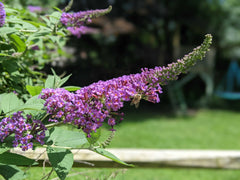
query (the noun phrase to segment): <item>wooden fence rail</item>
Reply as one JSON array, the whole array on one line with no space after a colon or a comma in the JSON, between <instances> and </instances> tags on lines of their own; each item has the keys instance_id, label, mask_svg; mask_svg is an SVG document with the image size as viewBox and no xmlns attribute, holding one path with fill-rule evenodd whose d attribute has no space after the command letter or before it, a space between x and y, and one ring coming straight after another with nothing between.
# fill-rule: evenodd
<instances>
[{"instance_id":1,"label":"wooden fence rail","mask_svg":"<svg viewBox=\"0 0 240 180\"><path fill-rule=\"evenodd\" d=\"M240 151L228 150L176 150L142 149L106 149L112 153L120 159L128 163L133 164L137 167L152 168L161 168L165 167L184 168L208 168L231 169L240 169ZM125 167L127 166L122 166L100 155L88 150L72 150L74 157L74 167ZM16 148L12 152L23 155L29 158L34 159L38 159L39 165L40 167L43 163L48 167L48 158L45 149L40 148L33 151L31 150L24 152Z\"/></svg>"}]
</instances>

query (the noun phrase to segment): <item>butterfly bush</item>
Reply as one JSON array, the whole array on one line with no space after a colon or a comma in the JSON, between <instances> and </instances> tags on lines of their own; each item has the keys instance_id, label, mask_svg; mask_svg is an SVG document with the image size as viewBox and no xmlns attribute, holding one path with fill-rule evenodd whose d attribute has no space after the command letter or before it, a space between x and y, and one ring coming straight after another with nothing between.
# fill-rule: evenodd
<instances>
[{"instance_id":1,"label":"butterfly bush","mask_svg":"<svg viewBox=\"0 0 240 180\"><path fill-rule=\"evenodd\" d=\"M44 108L48 114L48 121L55 123L70 123L75 125L86 133L89 138L92 131L95 131L102 126L105 120L111 128L110 131L115 131L114 126L123 120L124 113L119 110L124 106L124 102L132 101L136 95L140 95L141 98L153 103L157 103L160 102L159 94L161 94L162 90L161 86L166 85L168 81L176 80L181 73L185 73L195 64L197 60L202 59L210 46L212 38L211 35L207 35L202 45L194 49L193 52L174 62L165 67L156 67L152 69L143 68L140 73L127 75L105 81L99 81L88 86L82 88L73 93L62 88L52 89L43 89L39 97L45 100ZM29 115L25 115L20 111L13 114L12 116L4 118L0 123L0 141L2 142L9 136L14 135L13 146L16 147L20 145L23 151L33 148L33 142L37 142L43 145L44 143L45 132L47 129L45 125L39 120L35 120Z\"/></svg>"},{"instance_id":2,"label":"butterfly bush","mask_svg":"<svg viewBox=\"0 0 240 180\"><path fill-rule=\"evenodd\" d=\"M61 23L67 27L67 31L68 29L71 33L71 34L80 38L82 34L86 34L99 32L94 28L92 28L85 25L86 23L90 23L92 21L91 19L105 14L110 12L111 10L111 5L109 8L105 9L100 9L84 11L80 11L75 13L71 13L63 12L60 19Z\"/></svg>"},{"instance_id":3,"label":"butterfly bush","mask_svg":"<svg viewBox=\"0 0 240 180\"><path fill-rule=\"evenodd\" d=\"M39 120L31 120L32 117L28 114L26 118L22 115L22 111L15 112L11 117L7 117L3 119L0 123L0 141L2 142L9 136L13 134L14 134L13 147L17 147L19 144L23 151L34 148L33 147L33 143L34 141L38 142L43 145L44 143L43 138L44 140L46 128L44 124Z\"/></svg>"},{"instance_id":4,"label":"butterfly bush","mask_svg":"<svg viewBox=\"0 0 240 180\"><path fill-rule=\"evenodd\" d=\"M6 14L3 3L1 1L0 4L0 27L2 27L5 23Z\"/></svg>"},{"instance_id":5,"label":"butterfly bush","mask_svg":"<svg viewBox=\"0 0 240 180\"><path fill-rule=\"evenodd\" d=\"M124 105L124 101L131 101L135 95L140 94L143 99L155 103L160 102L159 94L162 93L161 85L166 85L168 81L176 80L181 73L185 73L195 64L197 60L202 59L207 51L211 42L211 35L207 35L202 45L194 49L193 52L174 62L165 67L156 67L152 69L142 68L141 73L126 75L106 81L99 81L88 86L82 88L74 93L68 92L67 90L59 88L57 89L43 89L40 98L46 100L44 105L48 114L52 116L49 121L67 123L73 123L85 132L90 138L90 133L101 127L104 121L107 120L108 124L112 127L111 130L114 131L113 126L122 121L123 113L119 111Z\"/></svg>"}]
</instances>

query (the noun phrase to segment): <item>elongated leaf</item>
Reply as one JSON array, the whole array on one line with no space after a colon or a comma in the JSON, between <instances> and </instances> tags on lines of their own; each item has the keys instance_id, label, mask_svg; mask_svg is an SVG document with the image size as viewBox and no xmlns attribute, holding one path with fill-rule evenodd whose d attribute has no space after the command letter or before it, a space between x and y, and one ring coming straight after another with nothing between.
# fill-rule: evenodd
<instances>
[{"instance_id":1,"label":"elongated leaf","mask_svg":"<svg viewBox=\"0 0 240 180\"><path fill-rule=\"evenodd\" d=\"M1 27L0 30L0 35L5 35L10 34L18 31L14 28L8 27Z\"/></svg>"},{"instance_id":2,"label":"elongated leaf","mask_svg":"<svg viewBox=\"0 0 240 180\"><path fill-rule=\"evenodd\" d=\"M7 115L10 115L15 112L20 111L24 111L28 114L36 115L38 113L44 112L44 110L42 110L43 105L41 104L36 104L32 105L30 104L27 104L23 105L19 107L8 112Z\"/></svg>"},{"instance_id":3,"label":"elongated leaf","mask_svg":"<svg viewBox=\"0 0 240 180\"><path fill-rule=\"evenodd\" d=\"M25 175L25 173L16 166L12 165L10 165L0 164L0 175L3 175L1 176L5 178L3 179L10 180L21 180L26 178Z\"/></svg>"},{"instance_id":4,"label":"elongated leaf","mask_svg":"<svg viewBox=\"0 0 240 180\"><path fill-rule=\"evenodd\" d=\"M4 7L5 12L8 13L13 14L14 13L18 13L18 11L14 9L6 7Z\"/></svg>"},{"instance_id":5,"label":"elongated leaf","mask_svg":"<svg viewBox=\"0 0 240 180\"><path fill-rule=\"evenodd\" d=\"M39 28L41 26L45 26L45 24L38 21L37 17L34 22L34 20L26 20L24 21L30 24L34 25L34 26Z\"/></svg>"},{"instance_id":6,"label":"elongated leaf","mask_svg":"<svg viewBox=\"0 0 240 180\"><path fill-rule=\"evenodd\" d=\"M5 164L12 165L25 166L32 165L36 165L38 164L35 160L27 158L27 157L17 154L8 152L3 152L5 153L0 154L0 163Z\"/></svg>"},{"instance_id":7,"label":"elongated leaf","mask_svg":"<svg viewBox=\"0 0 240 180\"><path fill-rule=\"evenodd\" d=\"M37 30L37 27L36 27L30 23L29 23L26 21L22 19L16 17L14 18L8 19L8 22L15 24L21 24L23 29L33 30Z\"/></svg>"},{"instance_id":8,"label":"elongated leaf","mask_svg":"<svg viewBox=\"0 0 240 180\"><path fill-rule=\"evenodd\" d=\"M29 37L27 41L30 42L29 44L36 46L40 47L38 48L41 49L43 48L43 39L42 38L34 37Z\"/></svg>"},{"instance_id":9,"label":"elongated leaf","mask_svg":"<svg viewBox=\"0 0 240 180\"><path fill-rule=\"evenodd\" d=\"M45 101L43 99L39 98L39 94L36 95L27 100L28 101L24 104L29 105L39 104L43 105Z\"/></svg>"},{"instance_id":10,"label":"elongated leaf","mask_svg":"<svg viewBox=\"0 0 240 180\"><path fill-rule=\"evenodd\" d=\"M55 24L59 22L60 18L62 13L56 11L54 12L49 16L50 20L51 23Z\"/></svg>"},{"instance_id":11,"label":"elongated leaf","mask_svg":"<svg viewBox=\"0 0 240 180\"><path fill-rule=\"evenodd\" d=\"M67 86L63 87L64 89L71 92L76 91L81 89L81 87L75 86Z\"/></svg>"},{"instance_id":12,"label":"elongated leaf","mask_svg":"<svg viewBox=\"0 0 240 180\"><path fill-rule=\"evenodd\" d=\"M124 162L111 153L102 148L95 148L93 151L101 155L103 155L103 156L108 158L120 164L133 167L135 166L131 164L128 164Z\"/></svg>"},{"instance_id":13,"label":"elongated leaf","mask_svg":"<svg viewBox=\"0 0 240 180\"><path fill-rule=\"evenodd\" d=\"M39 114L37 113L45 112L45 110L43 110L44 104L44 100L38 98L38 94L37 96L35 96L29 99L26 103L16 107L17 108L12 109L7 112L6 111L6 115L10 115L15 112L20 111L25 111L25 113L35 115Z\"/></svg>"},{"instance_id":14,"label":"elongated leaf","mask_svg":"<svg viewBox=\"0 0 240 180\"><path fill-rule=\"evenodd\" d=\"M44 112L43 108L44 106L44 102L45 102L44 100L39 98L37 94L36 96L34 96L27 101L23 106L24 109L26 114L30 114L35 115L39 114L40 112Z\"/></svg>"},{"instance_id":15,"label":"elongated leaf","mask_svg":"<svg viewBox=\"0 0 240 180\"><path fill-rule=\"evenodd\" d=\"M42 86L34 86L26 85L26 88L28 92L29 92L31 96L39 95L44 87Z\"/></svg>"},{"instance_id":16,"label":"elongated leaf","mask_svg":"<svg viewBox=\"0 0 240 180\"><path fill-rule=\"evenodd\" d=\"M43 16L40 18L43 19L48 27L52 26L51 25L51 22L50 21L47 17Z\"/></svg>"},{"instance_id":17,"label":"elongated leaf","mask_svg":"<svg viewBox=\"0 0 240 180\"><path fill-rule=\"evenodd\" d=\"M16 49L16 51L21 52L22 52L26 49L26 45L24 41L17 35L16 34L12 34L10 35L9 36L9 37L12 41Z\"/></svg>"},{"instance_id":18,"label":"elongated leaf","mask_svg":"<svg viewBox=\"0 0 240 180\"><path fill-rule=\"evenodd\" d=\"M78 148L87 143L87 140L84 133L79 131L73 131L67 130L63 127L55 127L49 130L49 134L46 133L46 141L45 139L46 144L50 145L54 144L55 146L66 147Z\"/></svg>"},{"instance_id":19,"label":"elongated leaf","mask_svg":"<svg viewBox=\"0 0 240 180\"><path fill-rule=\"evenodd\" d=\"M54 88L59 88L60 86L59 85L61 81L61 79L56 73L53 69L51 69L54 76Z\"/></svg>"},{"instance_id":20,"label":"elongated leaf","mask_svg":"<svg viewBox=\"0 0 240 180\"><path fill-rule=\"evenodd\" d=\"M50 75L49 75L46 80L45 84L45 88L54 88L55 83L55 79L54 76Z\"/></svg>"},{"instance_id":21,"label":"elongated leaf","mask_svg":"<svg viewBox=\"0 0 240 180\"><path fill-rule=\"evenodd\" d=\"M57 85L57 87L60 87L70 78L71 74L65 77L66 78L61 79Z\"/></svg>"},{"instance_id":22,"label":"elongated leaf","mask_svg":"<svg viewBox=\"0 0 240 180\"><path fill-rule=\"evenodd\" d=\"M51 164L58 176L61 180L64 180L72 167L73 163L73 156L72 152L68 149L57 148L47 147L47 152L49 160Z\"/></svg>"},{"instance_id":23,"label":"elongated leaf","mask_svg":"<svg viewBox=\"0 0 240 180\"><path fill-rule=\"evenodd\" d=\"M23 105L23 104L22 100L18 99L17 95L13 93L7 93L9 94L4 93L6 94L1 94L1 99L0 97L1 102L0 100L1 107L4 113L7 113L13 110L22 105Z\"/></svg>"},{"instance_id":24,"label":"elongated leaf","mask_svg":"<svg viewBox=\"0 0 240 180\"><path fill-rule=\"evenodd\" d=\"M46 29L48 30L41 30L37 32L32 35L32 38L40 38L50 34L51 32L51 28L50 30Z\"/></svg>"},{"instance_id":25,"label":"elongated leaf","mask_svg":"<svg viewBox=\"0 0 240 180\"><path fill-rule=\"evenodd\" d=\"M62 10L57 7L54 7L52 8L56 10L62 14Z\"/></svg>"},{"instance_id":26,"label":"elongated leaf","mask_svg":"<svg viewBox=\"0 0 240 180\"><path fill-rule=\"evenodd\" d=\"M12 57L10 55L6 54L0 53L0 56Z\"/></svg>"}]
</instances>

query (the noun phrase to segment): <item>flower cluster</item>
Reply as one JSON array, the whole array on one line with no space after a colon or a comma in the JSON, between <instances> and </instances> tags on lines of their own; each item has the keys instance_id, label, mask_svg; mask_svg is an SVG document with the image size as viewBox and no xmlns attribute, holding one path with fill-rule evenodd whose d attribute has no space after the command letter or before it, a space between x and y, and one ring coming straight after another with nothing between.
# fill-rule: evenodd
<instances>
[{"instance_id":1,"label":"flower cluster","mask_svg":"<svg viewBox=\"0 0 240 180\"><path fill-rule=\"evenodd\" d=\"M141 98L151 102L156 103L160 102L159 94L162 93L162 89L160 85L164 85L171 80L176 80L179 74L186 71L195 64L198 59L202 59L207 51L211 43L211 35L207 35L202 45L197 48L195 48L193 52L187 55L181 60L170 64L166 67L156 67L152 69L143 68L141 73L136 74L126 75L106 81L101 81L92 84L79 90L74 93L71 93L64 89L44 89L40 96L42 99L46 100L45 105L47 111L52 117L51 121L58 122L62 121L64 123L73 123L83 130L89 137L91 132L102 126L105 119L108 119L108 123L112 128L117 122L122 120L122 115L119 111L123 106L124 101L132 101L133 104L137 105Z\"/></svg>"},{"instance_id":2,"label":"flower cluster","mask_svg":"<svg viewBox=\"0 0 240 180\"><path fill-rule=\"evenodd\" d=\"M31 116L28 115L27 118L24 118L21 111L20 111L13 114L12 117L7 117L3 119L0 123L0 141L3 142L5 138L6 138L12 134L15 134L15 138L13 141L13 147L17 147L19 144L23 151L33 148L33 140L35 140L40 143L45 144L43 140L45 136L45 132L46 128L42 123L42 122L38 120L33 120L31 124L30 122Z\"/></svg>"},{"instance_id":3,"label":"flower cluster","mask_svg":"<svg viewBox=\"0 0 240 180\"><path fill-rule=\"evenodd\" d=\"M0 27L2 27L5 23L6 14L3 3L1 1L0 4Z\"/></svg>"},{"instance_id":4,"label":"flower cluster","mask_svg":"<svg viewBox=\"0 0 240 180\"><path fill-rule=\"evenodd\" d=\"M91 22L91 19L105 14L110 12L111 10L111 6L109 7L110 8L98 10L100 9L95 10L81 11L80 11L76 13L69 13L63 12L60 20L62 24L64 24L71 33L71 34L80 38L82 34L96 33L98 31L94 28L92 28L85 26L86 22Z\"/></svg>"}]
</instances>

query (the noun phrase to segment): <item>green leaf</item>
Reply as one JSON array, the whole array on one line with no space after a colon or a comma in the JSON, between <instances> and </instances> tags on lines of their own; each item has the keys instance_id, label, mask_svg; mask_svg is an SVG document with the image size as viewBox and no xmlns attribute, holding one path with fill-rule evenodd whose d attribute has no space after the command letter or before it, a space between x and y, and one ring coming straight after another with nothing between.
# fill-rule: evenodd
<instances>
[{"instance_id":1,"label":"green leaf","mask_svg":"<svg viewBox=\"0 0 240 180\"><path fill-rule=\"evenodd\" d=\"M58 23L62 14L62 13L56 11L54 12L49 16L50 20L51 23L56 24Z\"/></svg>"},{"instance_id":2,"label":"green leaf","mask_svg":"<svg viewBox=\"0 0 240 180\"><path fill-rule=\"evenodd\" d=\"M3 93L5 94L1 94L0 98L1 102L0 100L0 105L4 113L7 113L23 105L23 104L22 100L18 99L17 95L13 93L7 93L9 94Z\"/></svg>"},{"instance_id":3,"label":"green leaf","mask_svg":"<svg viewBox=\"0 0 240 180\"><path fill-rule=\"evenodd\" d=\"M34 39L35 38L41 38L45 36L50 34L51 33L51 29L43 29L39 31L33 34L33 35L30 37Z\"/></svg>"},{"instance_id":4,"label":"green leaf","mask_svg":"<svg viewBox=\"0 0 240 180\"><path fill-rule=\"evenodd\" d=\"M18 13L18 11L14 9L6 7L4 7L5 12L8 14L8 13L13 14L14 13Z\"/></svg>"},{"instance_id":5,"label":"green leaf","mask_svg":"<svg viewBox=\"0 0 240 180\"><path fill-rule=\"evenodd\" d=\"M34 26L39 28L41 24L42 25L44 26L46 24L41 23L31 20L26 20L24 21Z\"/></svg>"},{"instance_id":6,"label":"green leaf","mask_svg":"<svg viewBox=\"0 0 240 180\"><path fill-rule=\"evenodd\" d=\"M53 145L52 144L56 146L65 147L77 148L82 146L83 145L87 143L87 140L84 133L79 131L74 131L66 130L66 128L62 127L54 127L48 131L49 134L46 133L46 136L45 143L49 145Z\"/></svg>"},{"instance_id":7,"label":"green leaf","mask_svg":"<svg viewBox=\"0 0 240 180\"><path fill-rule=\"evenodd\" d=\"M59 84L61 81L61 79L56 73L53 69L51 69L54 76L54 88L59 88L60 87Z\"/></svg>"},{"instance_id":8,"label":"green leaf","mask_svg":"<svg viewBox=\"0 0 240 180\"><path fill-rule=\"evenodd\" d=\"M30 105L39 104L43 105L45 101L43 99L39 98L39 95L36 95L34 96L27 100L28 101L24 104L26 105Z\"/></svg>"},{"instance_id":9,"label":"green leaf","mask_svg":"<svg viewBox=\"0 0 240 180\"><path fill-rule=\"evenodd\" d=\"M40 112L44 112L43 108L44 106L44 102L45 102L44 100L39 98L38 95L36 95L29 99L28 100L23 106L23 110L25 110L25 113L28 114L36 115L40 113Z\"/></svg>"},{"instance_id":10,"label":"green leaf","mask_svg":"<svg viewBox=\"0 0 240 180\"><path fill-rule=\"evenodd\" d=\"M13 43L14 47L15 45L15 50L19 52L21 52L25 51L26 47L26 44L25 43L18 35L14 34L10 34L9 37Z\"/></svg>"},{"instance_id":11,"label":"green leaf","mask_svg":"<svg viewBox=\"0 0 240 180\"><path fill-rule=\"evenodd\" d=\"M0 147L0 154L1 154L11 149L7 147Z\"/></svg>"},{"instance_id":12,"label":"green leaf","mask_svg":"<svg viewBox=\"0 0 240 180\"><path fill-rule=\"evenodd\" d=\"M41 19L43 19L49 28L51 25L51 23L49 19L45 16L41 16Z\"/></svg>"},{"instance_id":13,"label":"green leaf","mask_svg":"<svg viewBox=\"0 0 240 180\"><path fill-rule=\"evenodd\" d=\"M29 92L31 96L39 95L44 87L42 86L34 86L26 85L26 88L28 92Z\"/></svg>"},{"instance_id":14,"label":"green leaf","mask_svg":"<svg viewBox=\"0 0 240 180\"><path fill-rule=\"evenodd\" d=\"M131 164L128 164L124 162L111 153L102 148L95 148L93 151L101 155L103 155L103 156L108 158L120 164L133 167L135 166Z\"/></svg>"},{"instance_id":15,"label":"green leaf","mask_svg":"<svg viewBox=\"0 0 240 180\"><path fill-rule=\"evenodd\" d=\"M29 36L29 40L28 38L27 42L32 42L28 44L32 45L37 46L41 49L43 49L43 43L44 45L43 40L42 38L34 37L30 38Z\"/></svg>"},{"instance_id":16,"label":"green leaf","mask_svg":"<svg viewBox=\"0 0 240 180\"><path fill-rule=\"evenodd\" d=\"M55 69L51 69L54 76L54 88L59 88L68 80L71 75L69 75L66 77L62 79L58 76L54 70Z\"/></svg>"},{"instance_id":17,"label":"green leaf","mask_svg":"<svg viewBox=\"0 0 240 180\"><path fill-rule=\"evenodd\" d=\"M96 143L99 139L101 135L101 129L97 129L96 132L93 131L90 133L91 137L87 137L87 141L91 144L92 144Z\"/></svg>"},{"instance_id":18,"label":"green leaf","mask_svg":"<svg viewBox=\"0 0 240 180\"><path fill-rule=\"evenodd\" d=\"M62 79L60 79L59 84L58 82L57 86L60 87L70 78L71 74Z\"/></svg>"},{"instance_id":19,"label":"green leaf","mask_svg":"<svg viewBox=\"0 0 240 180\"><path fill-rule=\"evenodd\" d=\"M10 74L16 74L18 72L19 66L15 60L12 59L8 60L10 59L6 59L2 61L2 66L7 70L4 70Z\"/></svg>"},{"instance_id":20,"label":"green leaf","mask_svg":"<svg viewBox=\"0 0 240 180\"><path fill-rule=\"evenodd\" d=\"M71 92L76 91L81 89L81 87L75 86L67 86L63 87L64 89Z\"/></svg>"},{"instance_id":21,"label":"green leaf","mask_svg":"<svg viewBox=\"0 0 240 180\"><path fill-rule=\"evenodd\" d=\"M3 152L5 153L0 154L0 163L5 164L12 165L25 166L32 165L36 165L38 164L35 160L27 158L27 157L17 154L8 152Z\"/></svg>"},{"instance_id":22,"label":"green leaf","mask_svg":"<svg viewBox=\"0 0 240 180\"><path fill-rule=\"evenodd\" d=\"M60 41L61 37L57 36L48 36L51 40L52 42L58 46L61 46Z\"/></svg>"},{"instance_id":23,"label":"green leaf","mask_svg":"<svg viewBox=\"0 0 240 180\"><path fill-rule=\"evenodd\" d=\"M49 147L48 145L47 150L47 152L49 160L51 164L58 176L61 180L64 180L72 167L73 163L73 156L72 152L68 149L57 148Z\"/></svg>"},{"instance_id":24,"label":"green leaf","mask_svg":"<svg viewBox=\"0 0 240 180\"><path fill-rule=\"evenodd\" d=\"M7 180L21 180L26 178L25 175L25 173L16 166L12 165L10 165L0 164L0 175L1 175Z\"/></svg>"},{"instance_id":25,"label":"green leaf","mask_svg":"<svg viewBox=\"0 0 240 180\"><path fill-rule=\"evenodd\" d=\"M8 22L15 24L21 24L22 25L22 29L33 30L37 30L37 27L36 27L30 23L29 23L26 21L25 21L22 19L15 17L14 18L8 19Z\"/></svg>"},{"instance_id":26,"label":"green leaf","mask_svg":"<svg viewBox=\"0 0 240 180\"><path fill-rule=\"evenodd\" d=\"M12 56L7 54L1 53L0 52L0 56L3 56L10 57Z\"/></svg>"},{"instance_id":27,"label":"green leaf","mask_svg":"<svg viewBox=\"0 0 240 180\"><path fill-rule=\"evenodd\" d=\"M0 35L5 35L10 34L16 32L17 32L16 28L6 27L1 27L0 30Z\"/></svg>"},{"instance_id":28,"label":"green leaf","mask_svg":"<svg viewBox=\"0 0 240 180\"><path fill-rule=\"evenodd\" d=\"M62 10L57 7L54 7L52 8L56 10L62 14Z\"/></svg>"},{"instance_id":29,"label":"green leaf","mask_svg":"<svg viewBox=\"0 0 240 180\"><path fill-rule=\"evenodd\" d=\"M48 76L45 83L45 88L54 88L55 84L55 79L53 75L48 75Z\"/></svg>"},{"instance_id":30,"label":"green leaf","mask_svg":"<svg viewBox=\"0 0 240 180\"><path fill-rule=\"evenodd\" d=\"M39 96L37 95L33 97L28 100L25 104L21 103L20 105L15 107L14 105L15 108L11 109L8 110L10 111L4 112L8 115L9 115L14 112L20 111L24 111L28 114L36 115L37 114L41 112L44 112L43 107L44 107L43 103L44 105L44 100L43 100L37 97ZM1 96L0 95L0 99L1 101ZM0 107L0 110L1 108L2 104ZM0 103L1 104L1 102Z\"/></svg>"}]
</instances>

